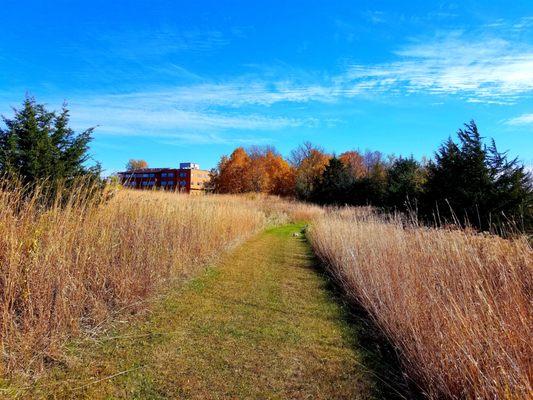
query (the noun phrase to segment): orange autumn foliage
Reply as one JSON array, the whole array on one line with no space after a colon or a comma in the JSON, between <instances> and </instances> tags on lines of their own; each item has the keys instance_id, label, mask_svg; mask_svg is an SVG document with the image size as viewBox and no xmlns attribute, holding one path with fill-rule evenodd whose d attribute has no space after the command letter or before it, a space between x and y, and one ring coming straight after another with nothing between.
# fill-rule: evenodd
<instances>
[{"instance_id":1,"label":"orange autumn foliage","mask_svg":"<svg viewBox=\"0 0 533 400\"><path fill-rule=\"evenodd\" d=\"M307 197L312 192L317 181L319 180L331 157L318 149L310 149L307 155L301 161L296 172L296 190L300 196Z\"/></svg>"},{"instance_id":2,"label":"orange autumn foliage","mask_svg":"<svg viewBox=\"0 0 533 400\"><path fill-rule=\"evenodd\" d=\"M233 151L229 158L224 156L219 163L215 179L215 183L216 191L220 193L243 193L251 190L250 177L250 168L251 162L250 158L246 152L241 146Z\"/></svg>"},{"instance_id":3,"label":"orange autumn foliage","mask_svg":"<svg viewBox=\"0 0 533 400\"><path fill-rule=\"evenodd\" d=\"M215 190L220 193L234 193L257 192L285 196L293 194L295 176L294 169L272 148L252 148L249 153L240 146L229 157L223 157L220 162L213 178Z\"/></svg>"},{"instance_id":4,"label":"orange autumn foliage","mask_svg":"<svg viewBox=\"0 0 533 400\"><path fill-rule=\"evenodd\" d=\"M294 190L295 176L295 171L281 155L269 151L263 158L264 168L265 174L268 178L267 193L285 196L292 195Z\"/></svg>"},{"instance_id":5,"label":"orange autumn foliage","mask_svg":"<svg viewBox=\"0 0 533 400\"><path fill-rule=\"evenodd\" d=\"M367 173L367 168L366 168L363 156L357 151L348 151L343 153L339 156L339 160L345 165L347 166L352 176L357 179L364 177Z\"/></svg>"}]
</instances>

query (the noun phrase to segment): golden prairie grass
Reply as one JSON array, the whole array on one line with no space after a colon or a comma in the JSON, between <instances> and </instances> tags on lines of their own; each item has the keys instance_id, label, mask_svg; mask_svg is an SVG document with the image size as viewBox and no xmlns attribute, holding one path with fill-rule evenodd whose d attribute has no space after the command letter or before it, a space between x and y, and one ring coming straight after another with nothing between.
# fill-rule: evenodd
<instances>
[{"instance_id":1,"label":"golden prairie grass","mask_svg":"<svg viewBox=\"0 0 533 400\"><path fill-rule=\"evenodd\" d=\"M32 374L60 358L65 340L82 332L96 332L114 316L136 311L143 307L143 301L170 280L184 280L214 256L266 226L269 221L266 213L237 197L225 196L210 196L192 197L173 193L120 190L105 202L87 201L80 190L72 192L65 204L44 208L39 205L39 192L30 198L23 198L21 190L0 190L0 315L1 375L16 369Z\"/></svg>"},{"instance_id":2,"label":"golden prairie grass","mask_svg":"<svg viewBox=\"0 0 533 400\"><path fill-rule=\"evenodd\" d=\"M291 199L278 197L280 196L267 195L259 193L250 193L237 196L241 201L247 201L251 207L259 208L268 215L274 218L281 218L283 222L289 221L296 222L310 222L326 214L327 209L323 207Z\"/></svg>"},{"instance_id":3,"label":"golden prairie grass","mask_svg":"<svg viewBox=\"0 0 533 400\"><path fill-rule=\"evenodd\" d=\"M360 326L349 322L346 312L327 291L327 280L316 272L310 247L303 238L294 237L306 224L300 223L270 228L222 257L216 263L178 290L169 291L154 304L148 316L94 340L78 340L69 350L66 365L51 369L30 387L12 386L5 391L14 398L95 399L321 399L378 399L385 390L374 378L367 352L354 345L360 338Z\"/></svg>"},{"instance_id":4,"label":"golden prairie grass","mask_svg":"<svg viewBox=\"0 0 533 400\"><path fill-rule=\"evenodd\" d=\"M533 254L531 247L525 239L510 240L458 230L453 231L430 229L409 225L393 218L389 220L370 215L352 215L349 208L337 213L331 213L315 222L309 234L314 249L353 301L364 307L396 348L409 376L430 398L509 399L524 399L532 397L533 355L533 316L532 312Z\"/></svg>"}]
</instances>

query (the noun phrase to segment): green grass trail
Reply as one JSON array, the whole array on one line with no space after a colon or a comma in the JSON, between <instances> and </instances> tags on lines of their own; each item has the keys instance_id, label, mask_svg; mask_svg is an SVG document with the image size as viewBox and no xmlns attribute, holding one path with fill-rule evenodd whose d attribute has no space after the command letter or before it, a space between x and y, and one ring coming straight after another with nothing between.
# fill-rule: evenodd
<instances>
[{"instance_id":1,"label":"green grass trail","mask_svg":"<svg viewBox=\"0 0 533 400\"><path fill-rule=\"evenodd\" d=\"M181 288L171 292L143 319L92 344L73 346L67 365L56 367L30 390L19 393L19 398L88 399L361 399L382 398L375 376L364 365L365 355L357 343L358 328L347 322L346 312L330 292L327 279L314 268L316 263L308 243L302 235L294 236L304 226L294 224L267 230L226 255L204 273Z\"/></svg>"}]
</instances>

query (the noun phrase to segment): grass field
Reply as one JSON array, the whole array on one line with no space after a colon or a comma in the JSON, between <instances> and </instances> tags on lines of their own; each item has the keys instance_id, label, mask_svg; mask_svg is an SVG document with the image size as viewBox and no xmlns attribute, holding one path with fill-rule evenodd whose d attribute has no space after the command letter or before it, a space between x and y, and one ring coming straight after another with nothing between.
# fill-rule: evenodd
<instances>
[{"instance_id":1,"label":"grass field","mask_svg":"<svg viewBox=\"0 0 533 400\"><path fill-rule=\"evenodd\" d=\"M65 204L42 208L36 198L24 198L16 191L0 191L0 318L1 370L0 395L8 398L95 399L136 398L140 399L191 398L406 398L406 385L430 398L527 399L532 392L532 315L533 250L525 238L505 239L464 230L430 229L398 219L376 216L370 208L324 208L262 195L189 197L173 193L120 190L102 202L87 202L80 192L74 192ZM314 250L345 295L341 299L316 264ZM299 232L303 224L286 224L300 220L311 221L307 233L313 249ZM399 355L405 376L394 367Z\"/></svg>"},{"instance_id":2,"label":"grass field","mask_svg":"<svg viewBox=\"0 0 533 400\"><path fill-rule=\"evenodd\" d=\"M50 208L40 207L37 194L29 199L22 198L21 191L0 191L0 343L2 350L0 361L0 375L21 371L29 376L35 376L50 366L62 361L64 341L79 335L98 335L116 320L143 310L145 301L173 282L182 282L199 272L204 264L270 224L269 217L254 204L235 197L191 197L173 193L121 190L104 203L85 201L81 192L73 191L65 206L56 205Z\"/></svg>"},{"instance_id":3,"label":"grass field","mask_svg":"<svg viewBox=\"0 0 533 400\"><path fill-rule=\"evenodd\" d=\"M504 239L463 230L430 229L407 223L398 219L387 220L370 214L366 215L347 209L327 215L315 223L309 233L314 249L354 303L364 307L398 350L406 372L430 399L528 399L533 393L533 330L532 298L533 268L533 251L525 238Z\"/></svg>"},{"instance_id":4,"label":"grass field","mask_svg":"<svg viewBox=\"0 0 533 400\"><path fill-rule=\"evenodd\" d=\"M336 301L328 286L328 282L315 268L315 260L305 239L293 234L301 231L302 225L288 225L270 229L233 251L199 277L191 281L182 289L169 291L146 319L125 327L95 341L83 341L72 345L65 365L53 369L47 377L19 395L35 398L138 399L220 399L224 398L247 399L380 399L386 392L373 367L376 360L358 344L360 326L348 323L346 310Z\"/></svg>"}]
</instances>

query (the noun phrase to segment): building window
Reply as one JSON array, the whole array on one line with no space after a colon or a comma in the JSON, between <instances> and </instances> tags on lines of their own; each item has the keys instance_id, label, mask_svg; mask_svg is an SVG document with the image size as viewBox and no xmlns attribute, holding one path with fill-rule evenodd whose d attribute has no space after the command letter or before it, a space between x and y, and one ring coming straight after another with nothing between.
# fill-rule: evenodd
<instances>
[{"instance_id":1,"label":"building window","mask_svg":"<svg viewBox=\"0 0 533 400\"><path fill-rule=\"evenodd\" d=\"M162 177L167 177L167 173L161 173L161 177L164 178Z\"/></svg>"},{"instance_id":2,"label":"building window","mask_svg":"<svg viewBox=\"0 0 533 400\"><path fill-rule=\"evenodd\" d=\"M147 186L148 184L148 182L144 181L143 183L142 181L142 186Z\"/></svg>"},{"instance_id":3,"label":"building window","mask_svg":"<svg viewBox=\"0 0 533 400\"><path fill-rule=\"evenodd\" d=\"M186 186L186 181L180 181L180 186Z\"/></svg>"},{"instance_id":4,"label":"building window","mask_svg":"<svg viewBox=\"0 0 533 400\"><path fill-rule=\"evenodd\" d=\"M186 172L182 172L178 175L183 178L187 177L187 173Z\"/></svg>"},{"instance_id":5,"label":"building window","mask_svg":"<svg viewBox=\"0 0 533 400\"><path fill-rule=\"evenodd\" d=\"M174 177L174 173L170 172L168 173L168 177Z\"/></svg>"},{"instance_id":6,"label":"building window","mask_svg":"<svg viewBox=\"0 0 533 400\"><path fill-rule=\"evenodd\" d=\"M149 174L142 174L143 179L144 178L148 178L149 176Z\"/></svg>"},{"instance_id":7,"label":"building window","mask_svg":"<svg viewBox=\"0 0 533 400\"><path fill-rule=\"evenodd\" d=\"M166 186L167 185L167 181L161 181L161 186Z\"/></svg>"}]
</instances>

